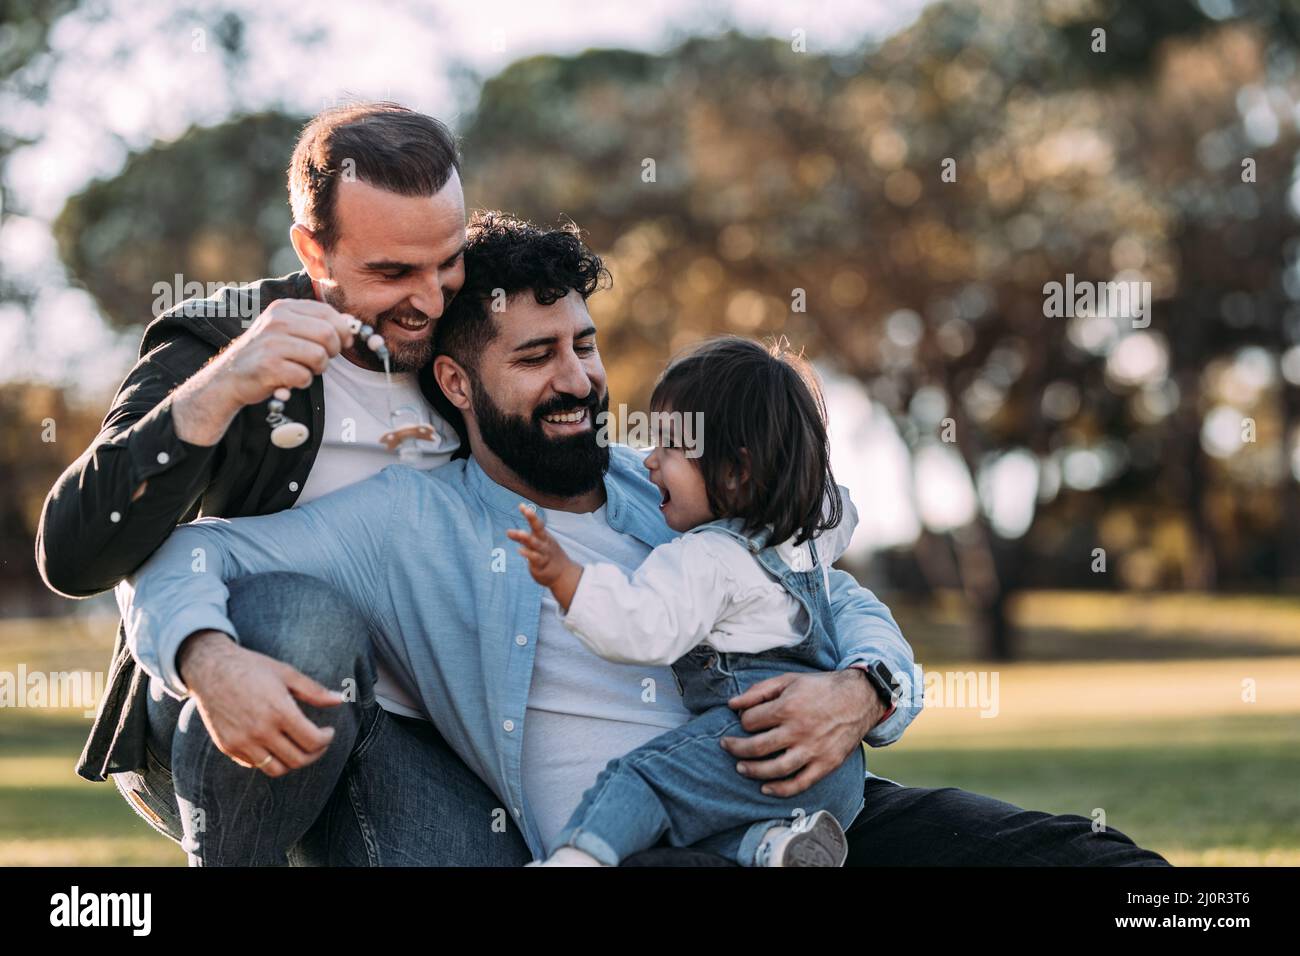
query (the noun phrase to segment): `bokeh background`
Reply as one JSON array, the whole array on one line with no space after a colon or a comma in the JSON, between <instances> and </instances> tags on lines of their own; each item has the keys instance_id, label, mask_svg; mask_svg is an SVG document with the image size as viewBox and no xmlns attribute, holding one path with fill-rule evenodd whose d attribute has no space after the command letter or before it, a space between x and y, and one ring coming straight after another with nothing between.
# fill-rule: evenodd
<instances>
[{"instance_id":1,"label":"bokeh background","mask_svg":"<svg viewBox=\"0 0 1300 956\"><path fill-rule=\"evenodd\" d=\"M358 3L0 0L0 673L106 670L116 620L111 595L73 603L45 590L32 560L35 525L48 487L92 438L165 286L241 282L295 270L283 174L300 124L325 105L390 98L446 119L462 136L467 201L544 221L575 220L612 268L614 287L592 298L615 403L642 409L652 381L672 353L713 332L786 336L815 360L826 384L836 475L851 488L863 520L845 564L894 608L922 663L934 673L997 675L997 715L937 698L897 746L869 754L874 771L912 785L967 787L1035 808L1095 817L1184 864L1300 864L1300 79L1300 6L1290 0L988 0L792 3ZM184 863L181 853L138 820L109 784L83 783L71 770L90 724L80 707L0 707L0 863ZM1154 304L1148 328L1102 310L1059 319L1044 315L1044 283L1076 280L1150 282Z\"/></svg>"}]
</instances>

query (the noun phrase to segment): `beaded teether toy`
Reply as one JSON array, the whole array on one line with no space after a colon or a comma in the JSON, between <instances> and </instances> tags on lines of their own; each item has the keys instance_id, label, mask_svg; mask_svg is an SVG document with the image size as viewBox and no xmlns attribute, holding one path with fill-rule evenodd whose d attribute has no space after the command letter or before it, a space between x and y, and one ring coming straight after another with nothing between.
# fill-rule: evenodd
<instances>
[{"instance_id":1,"label":"beaded teether toy","mask_svg":"<svg viewBox=\"0 0 1300 956\"><path fill-rule=\"evenodd\" d=\"M391 382L390 355L383 338L369 325L349 316L348 326L383 363L388 388L389 418L392 429L380 437L380 442L390 451L397 451L400 459L406 462L418 461L420 454L418 440L435 440L437 433L431 424L419 421L419 411L409 406L402 406L394 410L391 404ZM271 442L279 448L295 448L304 443L310 435L308 427L284 415L285 404L291 395L290 388L278 388L268 403L267 421L271 428Z\"/></svg>"},{"instance_id":2,"label":"beaded teether toy","mask_svg":"<svg viewBox=\"0 0 1300 956\"><path fill-rule=\"evenodd\" d=\"M266 420L271 427L271 441L276 447L288 449L302 445L310 435L309 428L284 414L285 404L291 396L290 388L282 387L276 390L267 405L268 413ZM348 322L350 330L361 337L368 348L384 362L386 376L389 374L389 354L383 338L370 326L350 316ZM388 380L391 386L391 375ZM390 420L392 414L390 405Z\"/></svg>"},{"instance_id":3,"label":"beaded teether toy","mask_svg":"<svg viewBox=\"0 0 1300 956\"><path fill-rule=\"evenodd\" d=\"M284 415L285 403L291 395L289 388L282 387L275 390L273 397L268 402L268 414L266 419L271 428L271 441L277 447L288 449L298 447L306 441L311 431L306 426Z\"/></svg>"}]
</instances>

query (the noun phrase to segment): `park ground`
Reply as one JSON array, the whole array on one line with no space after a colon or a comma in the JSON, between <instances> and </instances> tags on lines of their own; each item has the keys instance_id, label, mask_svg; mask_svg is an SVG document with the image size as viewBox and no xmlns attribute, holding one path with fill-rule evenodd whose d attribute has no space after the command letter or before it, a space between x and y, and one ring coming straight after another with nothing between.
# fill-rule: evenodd
<instances>
[{"instance_id":1,"label":"park ground","mask_svg":"<svg viewBox=\"0 0 1300 956\"><path fill-rule=\"evenodd\" d=\"M924 667L938 676L995 670L998 684L997 714L973 700L953 701L950 691L975 684L948 680L949 700L935 699L898 744L868 753L873 772L913 786L958 786L1035 809L1082 815L1120 830L1179 865L1300 865L1300 600L1253 597L1036 593L1024 596L1015 606L1021 661L996 667L972 662L968 623L957 601L941 601L925 610L899 605L898 618ZM0 865L184 865L180 849L155 833L127 807L111 784L88 784L72 772L90 724L80 709L0 708ZM65 619L0 621L0 672L103 670L108 661L116 621L98 614Z\"/></svg>"}]
</instances>

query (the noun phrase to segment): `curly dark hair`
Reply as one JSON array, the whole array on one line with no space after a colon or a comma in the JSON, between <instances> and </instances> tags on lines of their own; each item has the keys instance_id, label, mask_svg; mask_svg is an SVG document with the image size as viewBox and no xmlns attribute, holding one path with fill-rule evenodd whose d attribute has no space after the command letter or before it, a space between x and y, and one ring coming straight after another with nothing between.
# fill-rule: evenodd
<instances>
[{"instance_id":1,"label":"curly dark hair","mask_svg":"<svg viewBox=\"0 0 1300 956\"><path fill-rule=\"evenodd\" d=\"M585 299L612 278L599 257L583 243L577 226L571 222L550 231L500 211L479 211L470 219L464 256L465 282L436 325L435 353L448 355L465 368L474 369L478 357L498 333L489 306L495 297L507 300L520 292L531 291L538 304L551 305L575 289Z\"/></svg>"},{"instance_id":2,"label":"curly dark hair","mask_svg":"<svg viewBox=\"0 0 1300 956\"><path fill-rule=\"evenodd\" d=\"M651 397L651 409L703 416L702 454L694 462L703 477L710 509L720 517L740 517L748 534L770 529L770 545L792 538L799 544L840 523L843 504L831 469L824 400L813 368L801 355L791 351L784 337L768 346L741 337L727 336L708 340L671 363L657 382ZM747 472L747 480L730 484L732 477Z\"/></svg>"}]
</instances>

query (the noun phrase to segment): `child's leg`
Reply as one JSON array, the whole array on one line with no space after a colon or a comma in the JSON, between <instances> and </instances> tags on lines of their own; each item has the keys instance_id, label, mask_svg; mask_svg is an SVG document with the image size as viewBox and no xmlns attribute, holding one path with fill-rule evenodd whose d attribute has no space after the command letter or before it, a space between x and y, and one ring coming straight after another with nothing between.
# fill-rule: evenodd
<instances>
[{"instance_id":1,"label":"child's leg","mask_svg":"<svg viewBox=\"0 0 1300 956\"><path fill-rule=\"evenodd\" d=\"M720 746L722 736L749 737L732 710L721 705L704 712L681 727L665 733L623 757L610 762L584 797L563 831L559 843L581 849L606 865L616 865L626 856L654 845L665 834L672 846L690 846L709 839L714 852L723 852L743 865L751 865L763 837L772 826L795 821L801 815L827 808L846 828L862 805L864 766L861 751L851 755L843 765L803 793L787 799L761 794L762 782L743 777L735 770L737 761Z\"/></svg>"}]
</instances>

